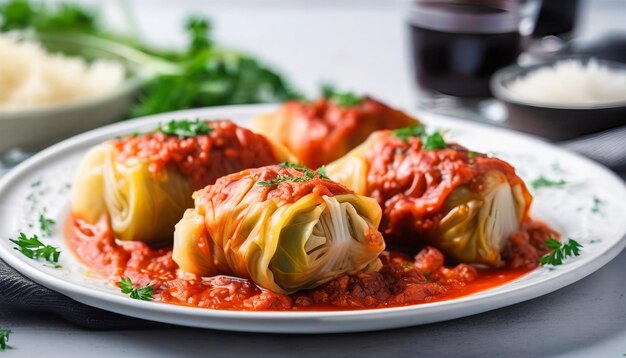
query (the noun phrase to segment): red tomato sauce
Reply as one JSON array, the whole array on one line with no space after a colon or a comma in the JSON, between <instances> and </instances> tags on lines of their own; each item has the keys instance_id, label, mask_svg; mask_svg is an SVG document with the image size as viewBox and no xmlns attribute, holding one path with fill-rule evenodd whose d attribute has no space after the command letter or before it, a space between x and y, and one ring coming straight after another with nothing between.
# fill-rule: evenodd
<instances>
[{"instance_id":1,"label":"red tomato sauce","mask_svg":"<svg viewBox=\"0 0 626 358\"><path fill-rule=\"evenodd\" d=\"M440 222L447 210L443 210L447 199L454 190L463 186L474 192L480 192L484 186L484 175L492 171L500 172L512 186L520 184L526 204L525 211L529 210L532 198L523 181L516 175L514 167L502 160L480 153L472 152L457 144L449 144L445 149L423 150L422 138L412 137L401 139L388 132L381 132L366 153L369 166L367 177L367 195L377 200L384 212L380 230L389 244L415 246L415 237L430 237L438 228Z\"/></svg>"},{"instance_id":2,"label":"red tomato sauce","mask_svg":"<svg viewBox=\"0 0 626 358\"><path fill-rule=\"evenodd\" d=\"M299 159L302 163L311 168L318 168L337 159L362 142L374 131L382 129L393 129L402 128L416 123L415 119L372 98L366 97L357 105L344 107L338 104L334 100L320 99L312 102L300 101L293 101L285 103L274 116L280 117L275 123L279 123L283 130L277 131L281 142L287 146Z\"/></svg>"},{"instance_id":3,"label":"red tomato sauce","mask_svg":"<svg viewBox=\"0 0 626 358\"><path fill-rule=\"evenodd\" d=\"M316 173L314 178L299 182L287 180L282 182L278 185L270 185L264 186L256 185L260 182L270 182L281 177L301 178L305 175L302 170L273 165L259 168L242 170L242 171L224 176L216 181L214 185L208 186L197 191L195 195L202 202L212 202L212 205L220 206L230 194L240 195L243 187L247 187L251 191L259 191L259 201L274 199L289 203L295 202L310 193L314 193L320 196L333 196L354 193L350 189L331 180L322 178Z\"/></svg>"},{"instance_id":4,"label":"red tomato sauce","mask_svg":"<svg viewBox=\"0 0 626 358\"><path fill-rule=\"evenodd\" d=\"M157 173L167 166L173 166L186 177L192 179L199 188L209 183L213 183L221 176L239 171L247 168L275 164L281 161L276 157L272 144L263 136L238 126L227 120L219 121L206 121L207 126L212 130L207 134L202 134L182 139L178 137L157 132L125 137L111 142L117 150L120 160L125 162L140 161L146 161L150 163L149 169L152 173Z\"/></svg>"},{"instance_id":5,"label":"red tomato sauce","mask_svg":"<svg viewBox=\"0 0 626 358\"><path fill-rule=\"evenodd\" d=\"M172 258L172 247L152 248L141 242L124 242L116 239L105 220L95 225L89 224L71 215L66 223L66 235L69 245L76 256L96 273L117 284L122 276L129 277L137 287L152 284L154 292L153 300L164 303L225 310L276 311L315 311L368 309L411 305L453 299L505 284L522 276L538 266L539 257L545 250L535 244L549 229L539 222L526 226L505 249L503 255L516 264L506 268L494 269L479 268L465 264L446 266L444 254L432 247L423 248L414 258L398 252L384 252L380 257L383 264L381 271L340 277L314 289L306 290L290 295L278 294L259 287L250 280L227 276L200 277L182 272Z\"/></svg>"}]
</instances>

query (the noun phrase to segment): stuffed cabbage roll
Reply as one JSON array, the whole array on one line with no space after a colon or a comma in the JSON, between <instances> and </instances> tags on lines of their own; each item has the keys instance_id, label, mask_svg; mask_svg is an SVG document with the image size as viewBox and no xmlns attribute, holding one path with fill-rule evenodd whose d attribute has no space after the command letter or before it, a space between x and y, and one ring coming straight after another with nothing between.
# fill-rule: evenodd
<instances>
[{"instance_id":1,"label":"stuffed cabbage roll","mask_svg":"<svg viewBox=\"0 0 626 358\"><path fill-rule=\"evenodd\" d=\"M345 156L328 166L327 171L331 178L351 188L357 193L375 198L384 210L381 230L388 244L417 248L429 245L437 246L450 257L465 263L485 264L496 267L503 265L501 251L511 234L519 230L521 224L527 217L532 198L524 182L517 176L513 167L502 160L468 150L460 145L446 143L440 133L427 134L423 126L415 126L394 131L380 131L372 134L368 140Z\"/></svg>"},{"instance_id":2,"label":"stuffed cabbage roll","mask_svg":"<svg viewBox=\"0 0 626 358\"><path fill-rule=\"evenodd\" d=\"M378 256L385 249L384 239L377 229L381 218L381 210L376 200L355 194L344 186L328 180L323 172L286 164L246 170L220 178L216 183L194 193L195 208L187 210L182 219L176 226L173 254L173 258L183 271L202 276L227 274L250 279L258 285L277 293L290 293L317 286L341 275L378 270L381 264Z\"/></svg>"},{"instance_id":3,"label":"stuffed cabbage roll","mask_svg":"<svg viewBox=\"0 0 626 358\"><path fill-rule=\"evenodd\" d=\"M253 121L252 126L253 130L263 134L286 146L298 159L301 163L311 168L318 168L339 158L364 141L372 132L382 129L396 129L418 123L415 119L370 97L360 97L348 93L330 95L329 98L322 98L312 102L300 101L291 101L284 104L274 113L256 117Z\"/></svg>"},{"instance_id":4,"label":"stuffed cabbage roll","mask_svg":"<svg viewBox=\"0 0 626 358\"><path fill-rule=\"evenodd\" d=\"M186 209L193 206L192 192L214 182L218 177L248 168L272 164L292 159L287 150L264 137L227 121L185 121L170 122L153 133L133 135L104 143L91 149L82 160L75 178L72 197L72 210L74 215L92 224L104 219L108 220L116 237L122 240L135 240L152 243L164 243L172 240L175 225Z\"/></svg>"}]
</instances>

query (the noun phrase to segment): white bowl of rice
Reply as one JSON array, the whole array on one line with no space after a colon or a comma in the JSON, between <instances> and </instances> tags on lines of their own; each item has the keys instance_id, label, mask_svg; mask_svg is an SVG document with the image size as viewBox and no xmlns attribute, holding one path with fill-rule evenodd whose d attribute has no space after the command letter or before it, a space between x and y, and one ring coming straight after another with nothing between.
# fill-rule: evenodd
<instances>
[{"instance_id":1,"label":"white bowl of rice","mask_svg":"<svg viewBox=\"0 0 626 358\"><path fill-rule=\"evenodd\" d=\"M132 103L137 90L145 78L141 73L140 64L97 40L79 36L57 35L37 35L36 39L32 34L0 34L0 119L0 155L10 150L17 149L28 152L36 151L70 136L120 120Z\"/></svg>"},{"instance_id":2,"label":"white bowl of rice","mask_svg":"<svg viewBox=\"0 0 626 358\"><path fill-rule=\"evenodd\" d=\"M613 128L626 125L626 64L590 58L574 57L562 57L548 62L527 67L515 65L507 67L495 73L491 81L491 88L494 96L505 104L508 112L507 124L512 128L541 136L555 141L564 140Z\"/></svg>"}]
</instances>

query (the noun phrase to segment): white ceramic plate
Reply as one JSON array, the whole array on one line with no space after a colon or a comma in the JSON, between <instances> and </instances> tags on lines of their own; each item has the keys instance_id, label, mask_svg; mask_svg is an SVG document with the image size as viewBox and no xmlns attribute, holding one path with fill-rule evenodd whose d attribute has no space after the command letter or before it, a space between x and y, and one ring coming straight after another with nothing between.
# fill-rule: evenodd
<instances>
[{"instance_id":1,"label":"white ceramic plate","mask_svg":"<svg viewBox=\"0 0 626 358\"><path fill-rule=\"evenodd\" d=\"M547 222L568 237L574 238L583 245L582 254L555 268L540 268L509 284L454 300L395 308L339 312L245 312L213 310L134 300L120 293L119 289L92 274L70 254L59 229L45 242L61 248L60 268L54 268L41 262L30 260L14 249L8 238L15 238L20 230L30 234L38 233L38 217L43 210L60 224L65 221L69 206L69 185L80 158L92 146L119 135L154 129L157 123L175 118L230 118L244 126L253 115L270 111L274 107L254 105L192 110L159 115L104 127L64 141L36 155L13 170L0 180L0 257L20 272L35 281L85 304L134 317L188 326L240 331L288 333L321 333L377 330L429 323L467 316L513 304L549 293L581 279L606 264L626 246L626 188L622 180L606 169L588 160L527 136L504 130L442 117L421 118L433 127L449 130L448 137L475 150L493 153L513 163L523 178L529 181L541 175L554 179L564 179L568 184L561 188L545 188L534 191L533 215ZM601 201L594 212L594 197Z\"/></svg>"}]
</instances>

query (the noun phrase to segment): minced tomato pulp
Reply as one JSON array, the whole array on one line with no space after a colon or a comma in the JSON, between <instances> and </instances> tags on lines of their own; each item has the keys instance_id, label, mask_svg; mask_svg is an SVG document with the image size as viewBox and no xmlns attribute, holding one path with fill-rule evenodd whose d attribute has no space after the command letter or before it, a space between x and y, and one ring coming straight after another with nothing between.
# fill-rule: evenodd
<instances>
[{"instance_id":1,"label":"minced tomato pulp","mask_svg":"<svg viewBox=\"0 0 626 358\"><path fill-rule=\"evenodd\" d=\"M515 234L505 248L503 254L509 263L507 267L495 269L479 268L467 264L447 265L444 255L434 247L425 247L413 257L397 252L384 252L380 257L383 264L381 271L340 277L318 287L289 295L275 293L259 287L250 280L228 276L200 277L182 272L173 260L171 247L153 248L142 242L129 242L116 240L105 219L93 225L71 215L67 220L66 231L69 244L74 252L86 265L115 284L123 277L129 277L136 286L152 285L154 292L153 300L166 303L216 309L262 311L304 311L365 309L403 306L452 299L504 284L516 279L538 266L539 259L546 249L539 244L547 229L544 225L534 222L524 225L523 230Z\"/></svg>"}]
</instances>

